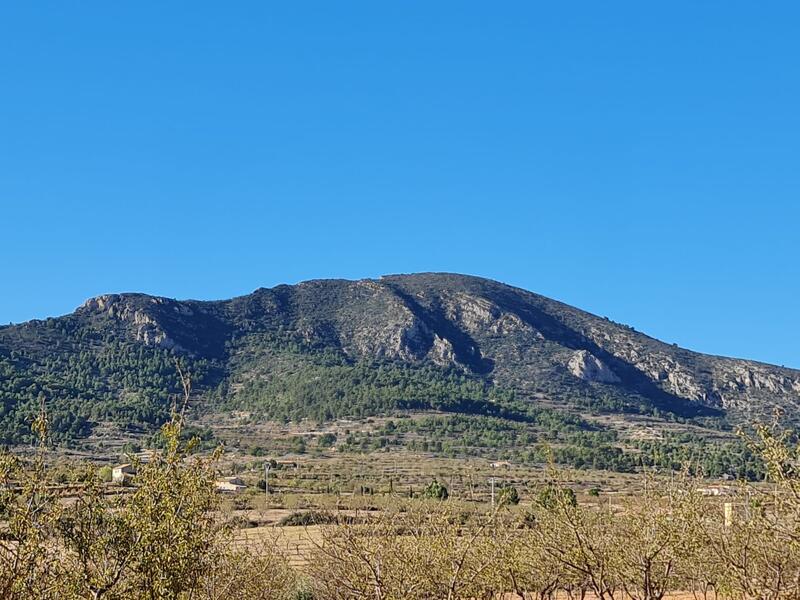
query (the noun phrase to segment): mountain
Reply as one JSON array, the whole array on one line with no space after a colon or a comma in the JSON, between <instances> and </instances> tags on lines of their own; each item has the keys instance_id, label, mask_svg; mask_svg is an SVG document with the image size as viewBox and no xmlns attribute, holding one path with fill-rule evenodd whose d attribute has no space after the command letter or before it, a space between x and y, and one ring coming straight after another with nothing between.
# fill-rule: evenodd
<instances>
[{"instance_id":1,"label":"mountain","mask_svg":"<svg viewBox=\"0 0 800 600\"><path fill-rule=\"evenodd\" d=\"M6 444L30 440L29 419L44 401L57 439L75 441L104 426L148 430L167 417L171 393L176 392L175 355L193 372L199 411L249 410L263 419L329 419L378 415L398 410L427 409L525 419L533 408L557 410L572 414L641 414L666 421L687 420L698 423L747 421L766 416L776 406L792 417L800 415L800 371L749 361L701 354L664 343L622 325L527 291L486 279L454 274L427 273L360 280L317 280L259 290L227 301L182 301L133 293L105 295L90 299L70 315L0 328L0 436Z\"/></svg>"}]
</instances>

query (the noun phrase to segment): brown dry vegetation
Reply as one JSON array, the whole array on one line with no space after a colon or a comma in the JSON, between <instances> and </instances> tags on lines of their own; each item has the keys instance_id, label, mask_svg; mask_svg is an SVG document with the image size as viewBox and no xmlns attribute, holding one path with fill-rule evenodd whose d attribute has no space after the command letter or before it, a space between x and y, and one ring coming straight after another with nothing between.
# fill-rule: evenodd
<instances>
[{"instance_id":1,"label":"brown dry vegetation","mask_svg":"<svg viewBox=\"0 0 800 600\"><path fill-rule=\"evenodd\" d=\"M761 426L751 444L769 468L769 486L742 485L732 500L732 519L725 523L721 499L705 497L696 480L683 476L670 481L642 475L637 492L616 500L576 498L560 473L552 470L531 504L490 508L483 501L404 499L392 495L377 508L318 511L308 527L264 527L240 531L212 488L218 454L194 456L195 443L181 441L182 417L178 414L163 428L164 448L147 465L140 465L136 486L127 494L110 495L92 478L74 501L65 504L52 490L43 448L30 462L5 453L0 458L0 512L4 518L0 543L0 598L210 599L370 599L379 600L553 598L660 600L664 597L782 599L800 599L800 450L792 434ZM44 440L47 421L42 413L36 425Z\"/></svg>"}]
</instances>

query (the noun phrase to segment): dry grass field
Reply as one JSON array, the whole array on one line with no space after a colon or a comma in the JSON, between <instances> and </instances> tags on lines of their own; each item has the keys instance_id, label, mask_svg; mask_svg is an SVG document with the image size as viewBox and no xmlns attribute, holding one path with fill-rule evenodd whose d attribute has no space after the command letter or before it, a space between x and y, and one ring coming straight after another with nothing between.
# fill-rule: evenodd
<instances>
[{"instance_id":1,"label":"dry grass field","mask_svg":"<svg viewBox=\"0 0 800 600\"><path fill-rule=\"evenodd\" d=\"M319 449L310 453L282 456L279 462L237 451L188 457L179 441L179 423L164 427L168 448L141 465L129 485L105 486L90 479L52 485L64 478L44 459L28 463L6 460L6 480L21 482L5 490L6 525L16 541L5 549L15 559L6 579L30 596L37 598L44 587L91 595L111 584L120 591L114 598L146 597L155 582L173 589L202 591L202 598L327 599L429 600L433 598L511 600L662 600L766 598L797 600L800 560L796 546L800 483L785 436L761 429L759 450L772 469L773 483L758 485L697 479L689 475L649 471L636 474L563 470L484 459L444 457L412 452L341 453ZM238 493L220 495L215 480L233 474L248 484ZM63 548L64 565L45 559L52 548ZM267 491L263 480L265 464L271 464ZM723 504L736 505L729 523ZM116 571L98 571L96 564L111 564Z\"/></svg>"}]
</instances>

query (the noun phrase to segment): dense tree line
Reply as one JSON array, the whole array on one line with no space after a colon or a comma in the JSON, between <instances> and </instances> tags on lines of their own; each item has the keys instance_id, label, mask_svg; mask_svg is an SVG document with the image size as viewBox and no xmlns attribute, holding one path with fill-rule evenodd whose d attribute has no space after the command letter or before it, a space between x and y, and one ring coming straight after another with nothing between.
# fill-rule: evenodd
<instances>
[{"instance_id":1,"label":"dense tree line","mask_svg":"<svg viewBox=\"0 0 800 600\"><path fill-rule=\"evenodd\" d=\"M512 405L513 392L507 391L453 369L442 369L430 366L410 366L399 363L356 362L352 364L309 364L280 375L248 381L240 391L229 397L228 406L252 410L270 419L287 421L309 419L322 422L340 418L360 418L385 414L398 410L415 410L426 409L479 414L494 414L509 418L525 419L525 414Z\"/></svg>"},{"instance_id":2,"label":"dense tree line","mask_svg":"<svg viewBox=\"0 0 800 600\"><path fill-rule=\"evenodd\" d=\"M110 421L123 428L150 429L159 427L169 416L171 398L178 390L175 358L169 351L111 339L87 340L77 337L71 341L81 347L79 351L42 353L29 351L0 352L0 440L6 444L29 443L34 439L29 425L42 403L47 405L53 441L68 442L87 436L96 423ZM208 369L204 361L188 361L196 377L201 380Z\"/></svg>"}]
</instances>

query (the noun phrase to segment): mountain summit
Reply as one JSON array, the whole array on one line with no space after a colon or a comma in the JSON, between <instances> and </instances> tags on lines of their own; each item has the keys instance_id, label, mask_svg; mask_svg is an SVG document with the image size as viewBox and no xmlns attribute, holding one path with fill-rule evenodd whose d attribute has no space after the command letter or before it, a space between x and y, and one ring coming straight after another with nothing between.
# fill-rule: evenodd
<instances>
[{"instance_id":1,"label":"mountain summit","mask_svg":"<svg viewBox=\"0 0 800 600\"><path fill-rule=\"evenodd\" d=\"M316 280L258 290L248 295L224 301L181 301L141 294L113 294L92 298L68 316L0 328L0 391L4 405L0 431L8 441L16 441L24 428L22 416L30 413L39 395L70 409L60 425L80 437L101 421L121 417L155 423L163 412L173 354L191 362L202 376L195 389L212 404L235 406L238 398L269 407L278 398L312 407L318 395L311 380L304 382L306 393L293 396L280 386L311 365L320 369L376 365L414 372L425 370L425 378L454 377L513 394L516 400L547 406L588 408L608 412L644 412L688 418L707 416L749 420L778 406L795 416L800 398L800 371L744 360L705 355L660 342L633 329L536 294L487 279L456 274L426 273L359 280ZM404 405L424 402L427 393L422 383ZM386 392L364 387L364 402ZM326 416L345 416L346 410L336 410Z\"/></svg>"}]
</instances>

